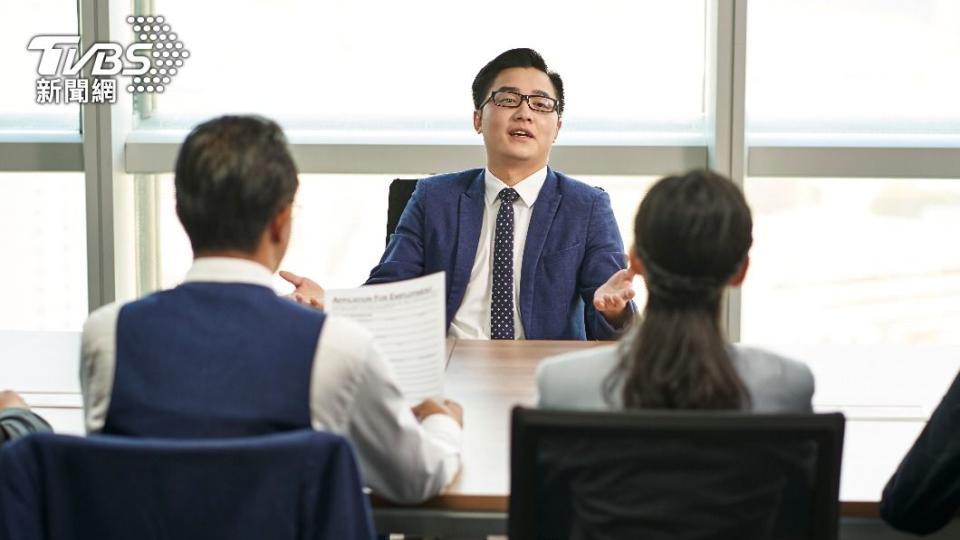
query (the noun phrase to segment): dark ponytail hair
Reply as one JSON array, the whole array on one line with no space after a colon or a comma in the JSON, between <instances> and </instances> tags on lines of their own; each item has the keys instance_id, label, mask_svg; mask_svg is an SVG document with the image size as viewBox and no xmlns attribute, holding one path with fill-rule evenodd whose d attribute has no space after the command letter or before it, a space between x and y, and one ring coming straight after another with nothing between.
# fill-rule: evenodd
<instances>
[{"instance_id":1,"label":"dark ponytail hair","mask_svg":"<svg viewBox=\"0 0 960 540\"><path fill-rule=\"evenodd\" d=\"M752 218L743 194L729 179L708 170L694 170L684 175L666 177L654 185L643 200L636 216L634 249L643 264L648 297L642 322L632 339L624 342L619 366L606 381L608 396L622 383L623 404L627 408L707 409L744 409L750 406L749 394L732 363L720 324L721 295L728 281L742 268L752 241Z\"/></svg>"}]
</instances>

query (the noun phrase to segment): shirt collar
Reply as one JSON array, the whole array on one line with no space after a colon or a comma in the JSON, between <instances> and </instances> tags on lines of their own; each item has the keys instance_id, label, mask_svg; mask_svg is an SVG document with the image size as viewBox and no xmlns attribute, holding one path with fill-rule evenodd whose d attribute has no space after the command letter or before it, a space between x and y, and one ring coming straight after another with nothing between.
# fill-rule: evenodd
<instances>
[{"instance_id":1,"label":"shirt collar","mask_svg":"<svg viewBox=\"0 0 960 540\"><path fill-rule=\"evenodd\" d=\"M547 166L544 167L525 178L512 187L516 190L522 202L528 207L532 207L546 179L547 173ZM507 185L494 175L489 169L485 169L484 183L485 187L485 201L487 205L492 205L496 200L501 190L510 186Z\"/></svg>"},{"instance_id":2,"label":"shirt collar","mask_svg":"<svg viewBox=\"0 0 960 540\"><path fill-rule=\"evenodd\" d=\"M272 272L266 267L254 261L231 257L202 257L194 260L184 279L184 283L193 282L246 283L264 286L272 289Z\"/></svg>"}]
</instances>

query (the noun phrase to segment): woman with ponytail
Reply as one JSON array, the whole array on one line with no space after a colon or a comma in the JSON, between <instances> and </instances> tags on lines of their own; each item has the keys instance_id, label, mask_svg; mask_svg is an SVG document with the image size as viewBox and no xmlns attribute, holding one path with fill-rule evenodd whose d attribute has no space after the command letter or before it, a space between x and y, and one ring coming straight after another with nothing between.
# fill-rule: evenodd
<instances>
[{"instance_id":1,"label":"woman with ponytail","mask_svg":"<svg viewBox=\"0 0 960 540\"><path fill-rule=\"evenodd\" d=\"M669 176L656 183L642 201L635 220L634 243L630 251L630 268L645 280L649 296L640 324L617 345L575 352L546 360L537 371L540 407L575 409L735 409L763 412L810 412L814 386L812 374L805 365L760 349L728 344L719 321L724 289L742 284L749 265L748 251L752 243L752 218L741 190L725 177L707 170L695 170L681 176Z\"/></svg>"}]
</instances>

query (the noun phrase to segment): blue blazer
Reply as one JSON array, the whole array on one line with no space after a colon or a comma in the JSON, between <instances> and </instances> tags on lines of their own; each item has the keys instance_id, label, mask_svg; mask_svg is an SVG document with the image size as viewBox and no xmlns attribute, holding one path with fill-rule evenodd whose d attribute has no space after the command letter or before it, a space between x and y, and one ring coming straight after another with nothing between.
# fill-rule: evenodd
<instances>
[{"instance_id":1,"label":"blue blazer","mask_svg":"<svg viewBox=\"0 0 960 540\"><path fill-rule=\"evenodd\" d=\"M374 540L374 529L353 450L344 436L307 430L259 436L221 439L164 439L105 436L82 437L37 433L6 446L0 456L0 538L7 540L173 538L217 539Z\"/></svg>"},{"instance_id":2,"label":"blue blazer","mask_svg":"<svg viewBox=\"0 0 960 540\"><path fill-rule=\"evenodd\" d=\"M548 168L546 179L534 205L522 260L519 308L525 335L529 339L615 339L619 333L593 308L594 291L625 265L623 245L607 194L603 190L589 186ZM484 169L474 169L420 180L379 263L371 272L367 284L390 282L422 276L442 270L446 272L446 320L448 326L462 303L476 254L484 212ZM635 313L632 302L628 308Z\"/></svg>"}]
</instances>

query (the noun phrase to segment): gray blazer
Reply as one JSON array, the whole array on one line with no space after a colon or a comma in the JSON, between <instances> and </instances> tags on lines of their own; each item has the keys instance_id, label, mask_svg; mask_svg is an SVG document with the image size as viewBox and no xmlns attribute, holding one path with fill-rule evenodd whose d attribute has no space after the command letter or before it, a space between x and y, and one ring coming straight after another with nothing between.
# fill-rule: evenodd
<instances>
[{"instance_id":1,"label":"gray blazer","mask_svg":"<svg viewBox=\"0 0 960 540\"><path fill-rule=\"evenodd\" d=\"M620 348L616 345L612 345L573 352L545 359L537 368L537 381L540 407L555 409L605 410L622 408L619 388L614 390L613 397L616 401L613 405L608 403L603 392L603 383L606 377L618 365ZM753 412L776 413L797 413L812 412L811 402L814 391L814 380L810 369L804 364L761 349L733 344L730 348L732 362L751 395Z\"/></svg>"}]
</instances>

